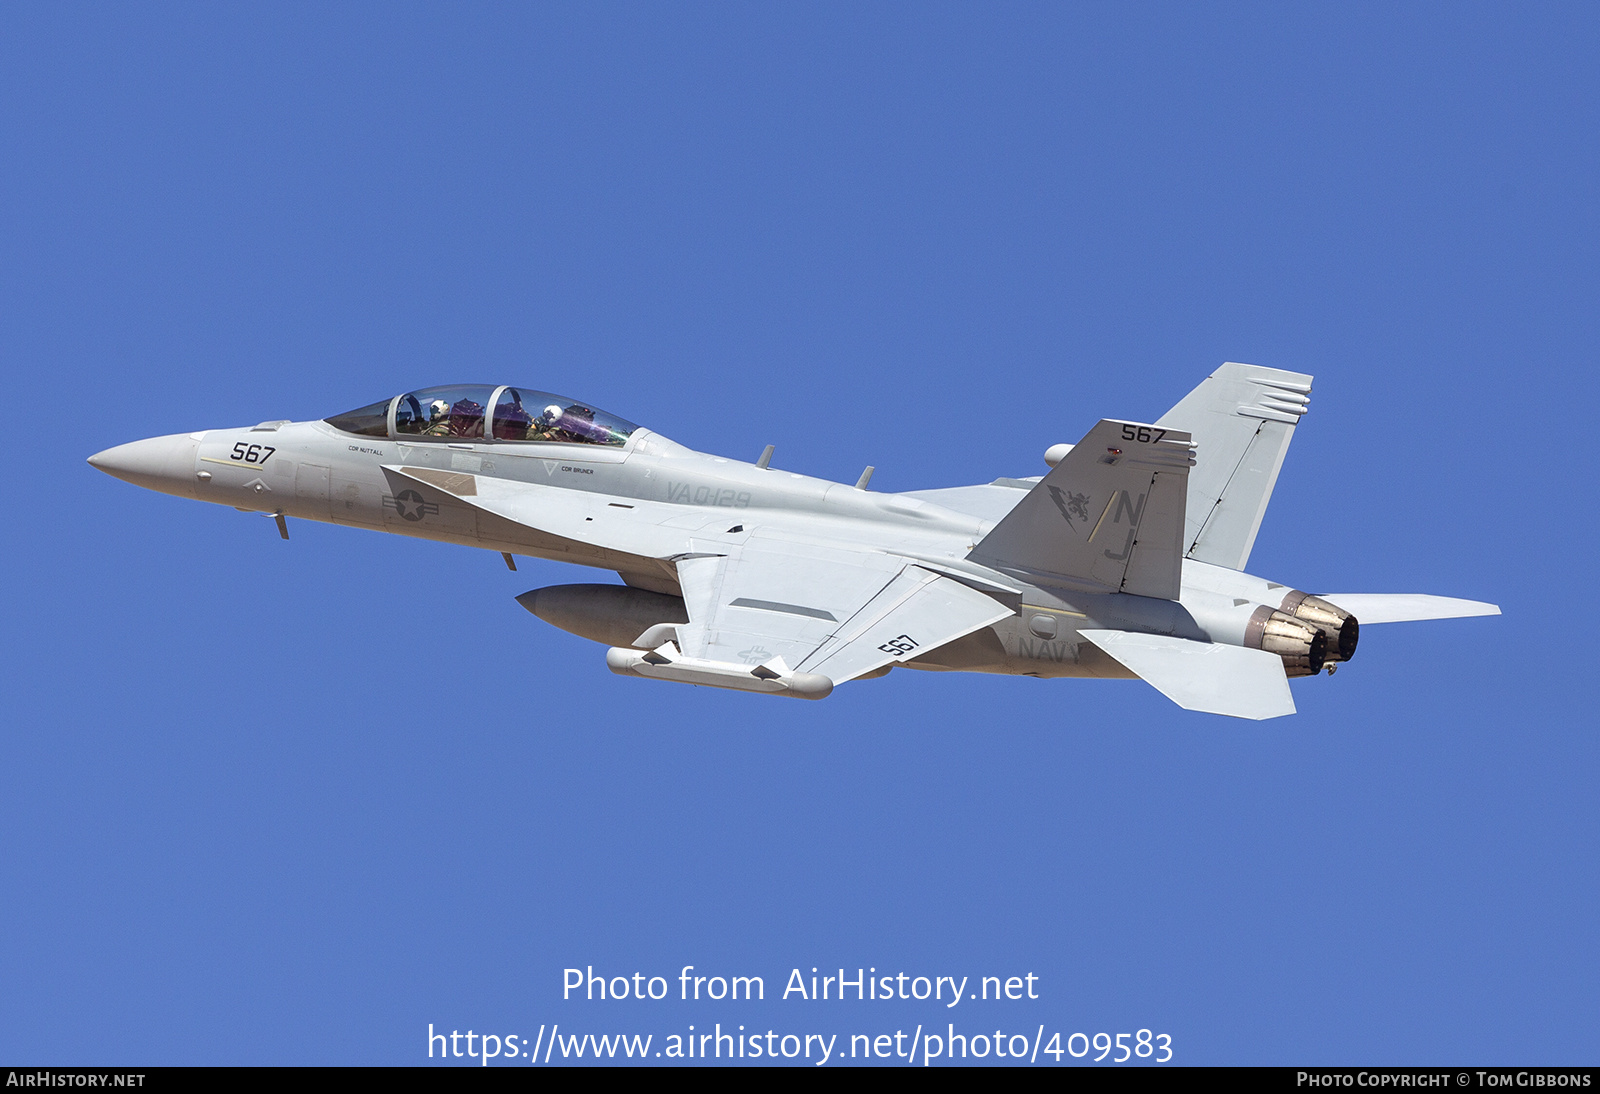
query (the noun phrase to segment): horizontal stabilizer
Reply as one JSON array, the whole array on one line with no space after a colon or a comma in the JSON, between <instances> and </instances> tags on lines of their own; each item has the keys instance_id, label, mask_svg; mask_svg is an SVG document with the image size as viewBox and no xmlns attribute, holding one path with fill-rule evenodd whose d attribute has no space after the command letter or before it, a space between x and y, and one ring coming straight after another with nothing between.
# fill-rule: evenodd
<instances>
[{"instance_id":1,"label":"horizontal stabilizer","mask_svg":"<svg viewBox=\"0 0 1600 1094\"><path fill-rule=\"evenodd\" d=\"M1296 713L1281 657L1275 654L1236 646L1204 643L1167 636L1087 628L1079 633L1184 709L1256 720L1273 718Z\"/></svg>"},{"instance_id":2,"label":"horizontal stabilizer","mask_svg":"<svg viewBox=\"0 0 1600 1094\"><path fill-rule=\"evenodd\" d=\"M1103 419L976 545L969 557L982 565L1064 576L1095 589L1176 600L1180 593L1187 481L1193 461L1189 433L1135 423Z\"/></svg>"},{"instance_id":3,"label":"horizontal stabilizer","mask_svg":"<svg viewBox=\"0 0 1600 1094\"><path fill-rule=\"evenodd\" d=\"M1501 615L1498 605L1470 600L1420 594L1319 594L1323 598L1355 616L1360 625L1383 623L1482 616Z\"/></svg>"}]
</instances>

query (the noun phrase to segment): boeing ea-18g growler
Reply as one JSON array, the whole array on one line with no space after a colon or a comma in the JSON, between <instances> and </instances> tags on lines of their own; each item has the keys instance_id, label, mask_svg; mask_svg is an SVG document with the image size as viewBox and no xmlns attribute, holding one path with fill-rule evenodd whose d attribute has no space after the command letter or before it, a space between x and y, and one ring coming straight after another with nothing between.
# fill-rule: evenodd
<instances>
[{"instance_id":1,"label":"boeing ea-18g growler","mask_svg":"<svg viewBox=\"0 0 1600 1094\"><path fill-rule=\"evenodd\" d=\"M1142 678L1184 708L1257 720L1295 712L1287 678L1329 672L1356 653L1360 623L1499 614L1494 604L1414 594L1310 594L1243 572L1294 430L1308 408L1311 376L1229 362L1154 423L1102 419L1077 443L1046 450L1047 475L962 487L885 494L868 490L871 467L853 487L772 468L770 446L754 464L699 453L583 402L526 387L465 385L411 391L319 422L280 421L134 441L89 457L95 468L150 489L274 515L285 539L289 517L372 528L499 551L513 569L518 555L579 563L617 572L624 584L549 586L517 598L536 617L607 646L606 663L619 675L813 699L823 699L839 684L903 668L1056 677Z\"/></svg>"}]
</instances>

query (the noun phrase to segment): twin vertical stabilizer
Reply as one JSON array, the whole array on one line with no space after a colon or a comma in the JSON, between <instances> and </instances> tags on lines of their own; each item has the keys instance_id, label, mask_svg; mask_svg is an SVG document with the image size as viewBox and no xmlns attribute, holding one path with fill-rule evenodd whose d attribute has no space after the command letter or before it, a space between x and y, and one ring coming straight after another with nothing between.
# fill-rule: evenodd
<instances>
[{"instance_id":1,"label":"twin vertical stabilizer","mask_svg":"<svg viewBox=\"0 0 1600 1094\"><path fill-rule=\"evenodd\" d=\"M1185 557L1235 570L1244 570L1296 425L1308 408L1312 375L1237 363L1225 363L1161 418L1156 425L1189 431L1196 443L1200 460L1189 478L1184 549Z\"/></svg>"},{"instance_id":2,"label":"twin vertical stabilizer","mask_svg":"<svg viewBox=\"0 0 1600 1094\"><path fill-rule=\"evenodd\" d=\"M977 544L969 557L985 565L1063 576L1105 590L1175 600L1180 594L1188 478L1194 461L1189 433L1174 429L1116 420L1102 420Z\"/></svg>"}]
</instances>

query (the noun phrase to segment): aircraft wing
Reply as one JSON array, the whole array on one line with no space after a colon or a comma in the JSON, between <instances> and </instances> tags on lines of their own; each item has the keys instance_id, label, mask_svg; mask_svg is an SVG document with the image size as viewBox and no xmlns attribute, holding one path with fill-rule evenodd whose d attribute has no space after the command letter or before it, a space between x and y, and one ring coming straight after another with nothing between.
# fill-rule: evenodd
<instances>
[{"instance_id":1,"label":"aircraft wing","mask_svg":"<svg viewBox=\"0 0 1600 1094\"><path fill-rule=\"evenodd\" d=\"M786 536L779 530L755 529L734 539L706 534L740 525L739 513L606 496L473 474L407 466L389 466L386 470L451 495L482 510L547 533L625 553L663 559L674 558L690 621L674 627L684 673L692 662L706 671L700 682L743 687L743 668L776 665L780 676L801 672L824 675L836 684L937 648L1013 613L991 597L901 557L850 545L817 543ZM740 669L733 685L722 679L728 667ZM670 669L646 668L646 673L670 675Z\"/></svg>"},{"instance_id":2,"label":"aircraft wing","mask_svg":"<svg viewBox=\"0 0 1600 1094\"><path fill-rule=\"evenodd\" d=\"M1103 629L1084 629L1079 633L1183 708L1255 720L1273 718L1296 713L1281 657L1275 654L1236 646L1198 642L1168 636Z\"/></svg>"},{"instance_id":3,"label":"aircraft wing","mask_svg":"<svg viewBox=\"0 0 1600 1094\"><path fill-rule=\"evenodd\" d=\"M759 535L723 555L683 558L676 564L691 622L676 626L680 651L687 657L737 665L763 665L781 657L787 670L824 675L837 684L936 648L1012 614L1011 610L984 594L897 556L853 547L799 541L775 535Z\"/></svg>"},{"instance_id":4,"label":"aircraft wing","mask_svg":"<svg viewBox=\"0 0 1600 1094\"><path fill-rule=\"evenodd\" d=\"M1421 594L1336 594L1322 594L1321 598L1351 613L1362 626L1371 624L1494 615L1502 614L1497 605L1469 600Z\"/></svg>"}]
</instances>

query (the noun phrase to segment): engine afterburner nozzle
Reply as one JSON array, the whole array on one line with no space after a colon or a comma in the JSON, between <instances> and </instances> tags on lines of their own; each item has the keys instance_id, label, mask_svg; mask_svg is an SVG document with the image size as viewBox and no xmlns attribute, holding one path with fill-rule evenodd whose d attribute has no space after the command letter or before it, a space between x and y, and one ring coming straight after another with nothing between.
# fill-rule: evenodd
<instances>
[{"instance_id":1,"label":"engine afterburner nozzle","mask_svg":"<svg viewBox=\"0 0 1600 1094\"><path fill-rule=\"evenodd\" d=\"M1359 639L1359 622L1354 616L1333 604L1316 596L1296 590L1290 593L1281 604L1280 610L1315 627L1325 635L1327 640L1326 660L1334 662L1351 660Z\"/></svg>"},{"instance_id":2,"label":"engine afterburner nozzle","mask_svg":"<svg viewBox=\"0 0 1600 1094\"><path fill-rule=\"evenodd\" d=\"M1327 638L1319 628L1285 613L1261 604L1252 615L1247 625L1244 646L1279 655L1283 661L1286 674L1291 677L1315 675L1320 672L1327 658Z\"/></svg>"}]
</instances>

